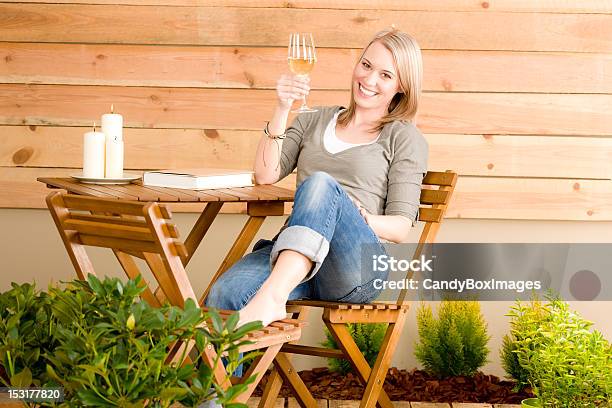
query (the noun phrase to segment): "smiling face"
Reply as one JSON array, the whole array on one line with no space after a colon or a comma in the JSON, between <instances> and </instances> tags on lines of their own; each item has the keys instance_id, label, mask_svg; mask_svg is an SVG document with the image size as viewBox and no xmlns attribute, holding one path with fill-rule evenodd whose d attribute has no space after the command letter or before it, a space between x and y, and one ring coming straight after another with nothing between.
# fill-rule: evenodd
<instances>
[{"instance_id":1,"label":"smiling face","mask_svg":"<svg viewBox=\"0 0 612 408\"><path fill-rule=\"evenodd\" d=\"M383 115L386 114L389 105L391 101L396 94L400 90L399 81L392 54L384 45L375 40L367 49L361 59L357 64L353 72L352 85L355 104L360 108L365 109L380 110Z\"/></svg>"}]
</instances>

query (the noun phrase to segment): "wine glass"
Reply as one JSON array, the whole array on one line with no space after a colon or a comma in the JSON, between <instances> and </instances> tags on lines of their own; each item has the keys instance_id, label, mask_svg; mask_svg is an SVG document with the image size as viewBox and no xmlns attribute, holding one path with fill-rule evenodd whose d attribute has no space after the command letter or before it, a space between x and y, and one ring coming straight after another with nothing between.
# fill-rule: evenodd
<instances>
[{"instance_id":1,"label":"wine glass","mask_svg":"<svg viewBox=\"0 0 612 408\"><path fill-rule=\"evenodd\" d=\"M290 70L296 75L300 76L307 77L316 62L316 57L314 41L311 33L291 33L288 49L288 62ZM315 112L318 110L311 108L309 108L306 103L306 96L304 96L302 105L299 109L290 111L294 113Z\"/></svg>"}]
</instances>

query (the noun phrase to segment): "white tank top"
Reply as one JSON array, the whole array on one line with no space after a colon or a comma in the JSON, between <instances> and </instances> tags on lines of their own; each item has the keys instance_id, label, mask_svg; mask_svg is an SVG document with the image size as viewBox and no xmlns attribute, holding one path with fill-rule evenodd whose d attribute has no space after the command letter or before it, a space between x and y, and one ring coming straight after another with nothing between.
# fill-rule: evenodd
<instances>
[{"instance_id":1,"label":"white tank top","mask_svg":"<svg viewBox=\"0 0 612 408\"><path fill-rule=\"evenodd\" d=\"M337 119L342 110L336 113L327 126L325 130L324 137L324 146L327 151L332 154L335 154L348 149L352 147L371 144L376 142L380 134L373 141L362 143L350 143L340 140L336 135L335 129L337 124Z\"/></svg>"}]
</instances>

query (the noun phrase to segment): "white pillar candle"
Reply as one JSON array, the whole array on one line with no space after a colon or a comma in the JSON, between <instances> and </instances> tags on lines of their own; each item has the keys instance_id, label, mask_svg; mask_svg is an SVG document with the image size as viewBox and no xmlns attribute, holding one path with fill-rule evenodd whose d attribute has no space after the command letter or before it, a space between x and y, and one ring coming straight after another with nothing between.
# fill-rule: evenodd
<instances>
[{"instance_id":1,"label":"white pillar candle","mask_svg":"<svg viewBox=\"0 0 612 408\"><path fill-rule=\"evenodd\" d=\"M122 129L123 129L123 119L122 115L114 113L114 105L111 105L111 113L102 115L102 130L106 136L106 153L105 176L107 178L119 178L123 177L123 167L124 153Z\"/></svg>"},{"instance_id":2,"label":"white pillar candle","mask_svg":"<svg viewBox=\"0 0 612 408\"><path fill-rule=\"evenodd\" d=\"M123 131L123 119L122 115L113 113L114 109L114 105L111 105L111 113L105 114L102 115L102 130L106 135L107 140L116 140L123 141L122 129Z\"/></svg>"},{"instance_id":3,"label":"white pillar candle","mask_svg":"<svg viewBox=\"0 0 612 408\"><path fill-rule=\"evenodd\" d=\"M94 131L85 133L83 141L83 176L91 178L103 178L105 175L105 134L102 132L96 132L94 123Z\"/></svg>"},{"instance_id":4,"label":"white pillar candle","mask_svg":"<svg viewBox=\"0 0 612 408\"><path fill-rule=\"evenodd\" d=\"M124 149L124 145L123 141L119 140L106 140L106 169L105 174L106 178L123 178L123 165Z\"/></svg>"}]
</instances>

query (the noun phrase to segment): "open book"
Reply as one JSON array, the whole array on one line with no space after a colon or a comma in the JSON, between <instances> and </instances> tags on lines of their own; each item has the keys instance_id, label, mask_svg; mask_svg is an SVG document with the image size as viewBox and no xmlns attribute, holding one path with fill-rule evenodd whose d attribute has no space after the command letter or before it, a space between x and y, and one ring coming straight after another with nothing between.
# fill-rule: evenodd
<instances>
[{"instance_id":1,"label":"open book","mask_svg":"<svg viewBox=\"0 0 612 408\"><path fill-rule=\"evenodd\" d=\"M148 171L143 174L143 184L146 185L175 188L192 189L196 190L241 187L250 186L254 185L253 180L254 175L252 171L212 168L199 168L197 169L180 169L168 170Z\"/></svg>"}]
</instances>

